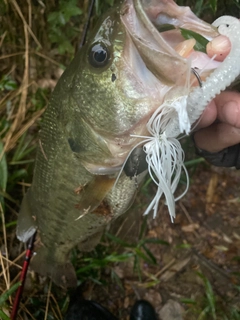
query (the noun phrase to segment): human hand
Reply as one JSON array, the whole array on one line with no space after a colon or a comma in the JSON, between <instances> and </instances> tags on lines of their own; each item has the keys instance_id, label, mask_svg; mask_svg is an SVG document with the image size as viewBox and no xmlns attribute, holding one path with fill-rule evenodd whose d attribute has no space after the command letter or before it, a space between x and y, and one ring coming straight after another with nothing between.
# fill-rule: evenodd
<instances>
[{"instance_id":1,"label":"human hand","mask_svg":"<svg viewBox=\"0 0 240 320\"><path fill-rule=\"evenodd\" d=\"M194 135L194 140L197 147L212 153L218 152L226 148L240 143L240 93L235 92L225 91L218 95L214 100L210 102L196 127L198 131ZM207 52L210 57L216 54L216 60L222 61L228 54L231 46L229 40L223 36L219 36L209 43L207 47Z\"/></svg>"}]
</instances>

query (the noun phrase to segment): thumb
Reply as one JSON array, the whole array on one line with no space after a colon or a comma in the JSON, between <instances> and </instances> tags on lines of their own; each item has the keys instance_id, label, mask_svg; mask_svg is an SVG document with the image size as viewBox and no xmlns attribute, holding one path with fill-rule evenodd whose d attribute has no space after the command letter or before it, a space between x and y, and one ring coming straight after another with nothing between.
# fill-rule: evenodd
<instances>
[{"instance_id":1,"label":"thumb","mask_svg":"<svg viewBox=\"0 0 240 320\"><path fill-rule=\"evenodd\" d=\"M211 58L215 55L217 56L213 59L219 61L223 61L229 53L231 48L231 44L228 38L222 35L219 36L215 38L207 44L206 50L209 57Z\"/></svg>"}]
</instances>

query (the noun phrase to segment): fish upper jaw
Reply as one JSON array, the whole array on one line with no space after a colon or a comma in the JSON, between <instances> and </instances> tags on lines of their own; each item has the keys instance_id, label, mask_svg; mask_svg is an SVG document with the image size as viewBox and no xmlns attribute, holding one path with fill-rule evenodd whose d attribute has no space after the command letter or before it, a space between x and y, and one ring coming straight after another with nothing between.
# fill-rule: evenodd
<instances>
[{"instance_id":1,"label":"fish upper jaw","mask_svg":"<svg viewBox=\"0 0 240 320\"><path fill-rule=\"evenodd\" d=\"M157 27L164 24L169 24L174 26L177 28L181 27L182 28L189 29L198 33L209 39L211 39L219 34L216 29L211 25L200 19L193 13L189 7L185 6L179 6L172 0L153 0L149 1L145 0L142 0L142 5L143 9L151 21ZM133 0L134 4L139 0Z\"/></svg>"}]
</instances>

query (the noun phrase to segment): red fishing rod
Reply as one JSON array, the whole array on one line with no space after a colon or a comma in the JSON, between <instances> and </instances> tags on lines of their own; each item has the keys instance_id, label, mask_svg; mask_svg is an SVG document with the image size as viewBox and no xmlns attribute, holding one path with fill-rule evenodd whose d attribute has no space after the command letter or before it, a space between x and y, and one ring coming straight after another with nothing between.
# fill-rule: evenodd
<instances>
[{"instance_id":1,"label":"red fishing rod","mask_svg":"<svg viewBox=\"0 0 240 320\"><path fill-rule=\"evenodd\" d=\"M20 276L20 280L21 284L18 289L15 297L13 307L10 318L11 320L15 320L17 315L22 294L24 288L24 284L26 279L26 276L30 261L32 256L36 234L37 233L36 231L30 239L28 243L25 257L22 269Z\"/></svg>"}]
</instances>

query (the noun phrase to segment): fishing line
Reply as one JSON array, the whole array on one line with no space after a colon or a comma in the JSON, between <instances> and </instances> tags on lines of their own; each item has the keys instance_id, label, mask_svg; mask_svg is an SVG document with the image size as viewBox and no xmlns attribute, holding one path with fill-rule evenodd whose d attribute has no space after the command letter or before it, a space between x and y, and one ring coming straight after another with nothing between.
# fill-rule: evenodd
<instances>
[{"instance_id":1,"label":"fishing line","mask_svg":"<svg viewBox=\"0 0 240 320\"><path fill-rule=\"evenodd\" d=\"M87 20L85 24L84 25L82 37L79 45L79 49L81 49L85 43L86 42L87 34L90 22L91 17L93 12L93 8L94 6L95 0L92 0L90 3L88 13Z\"/></svg>"}]
</instances>

